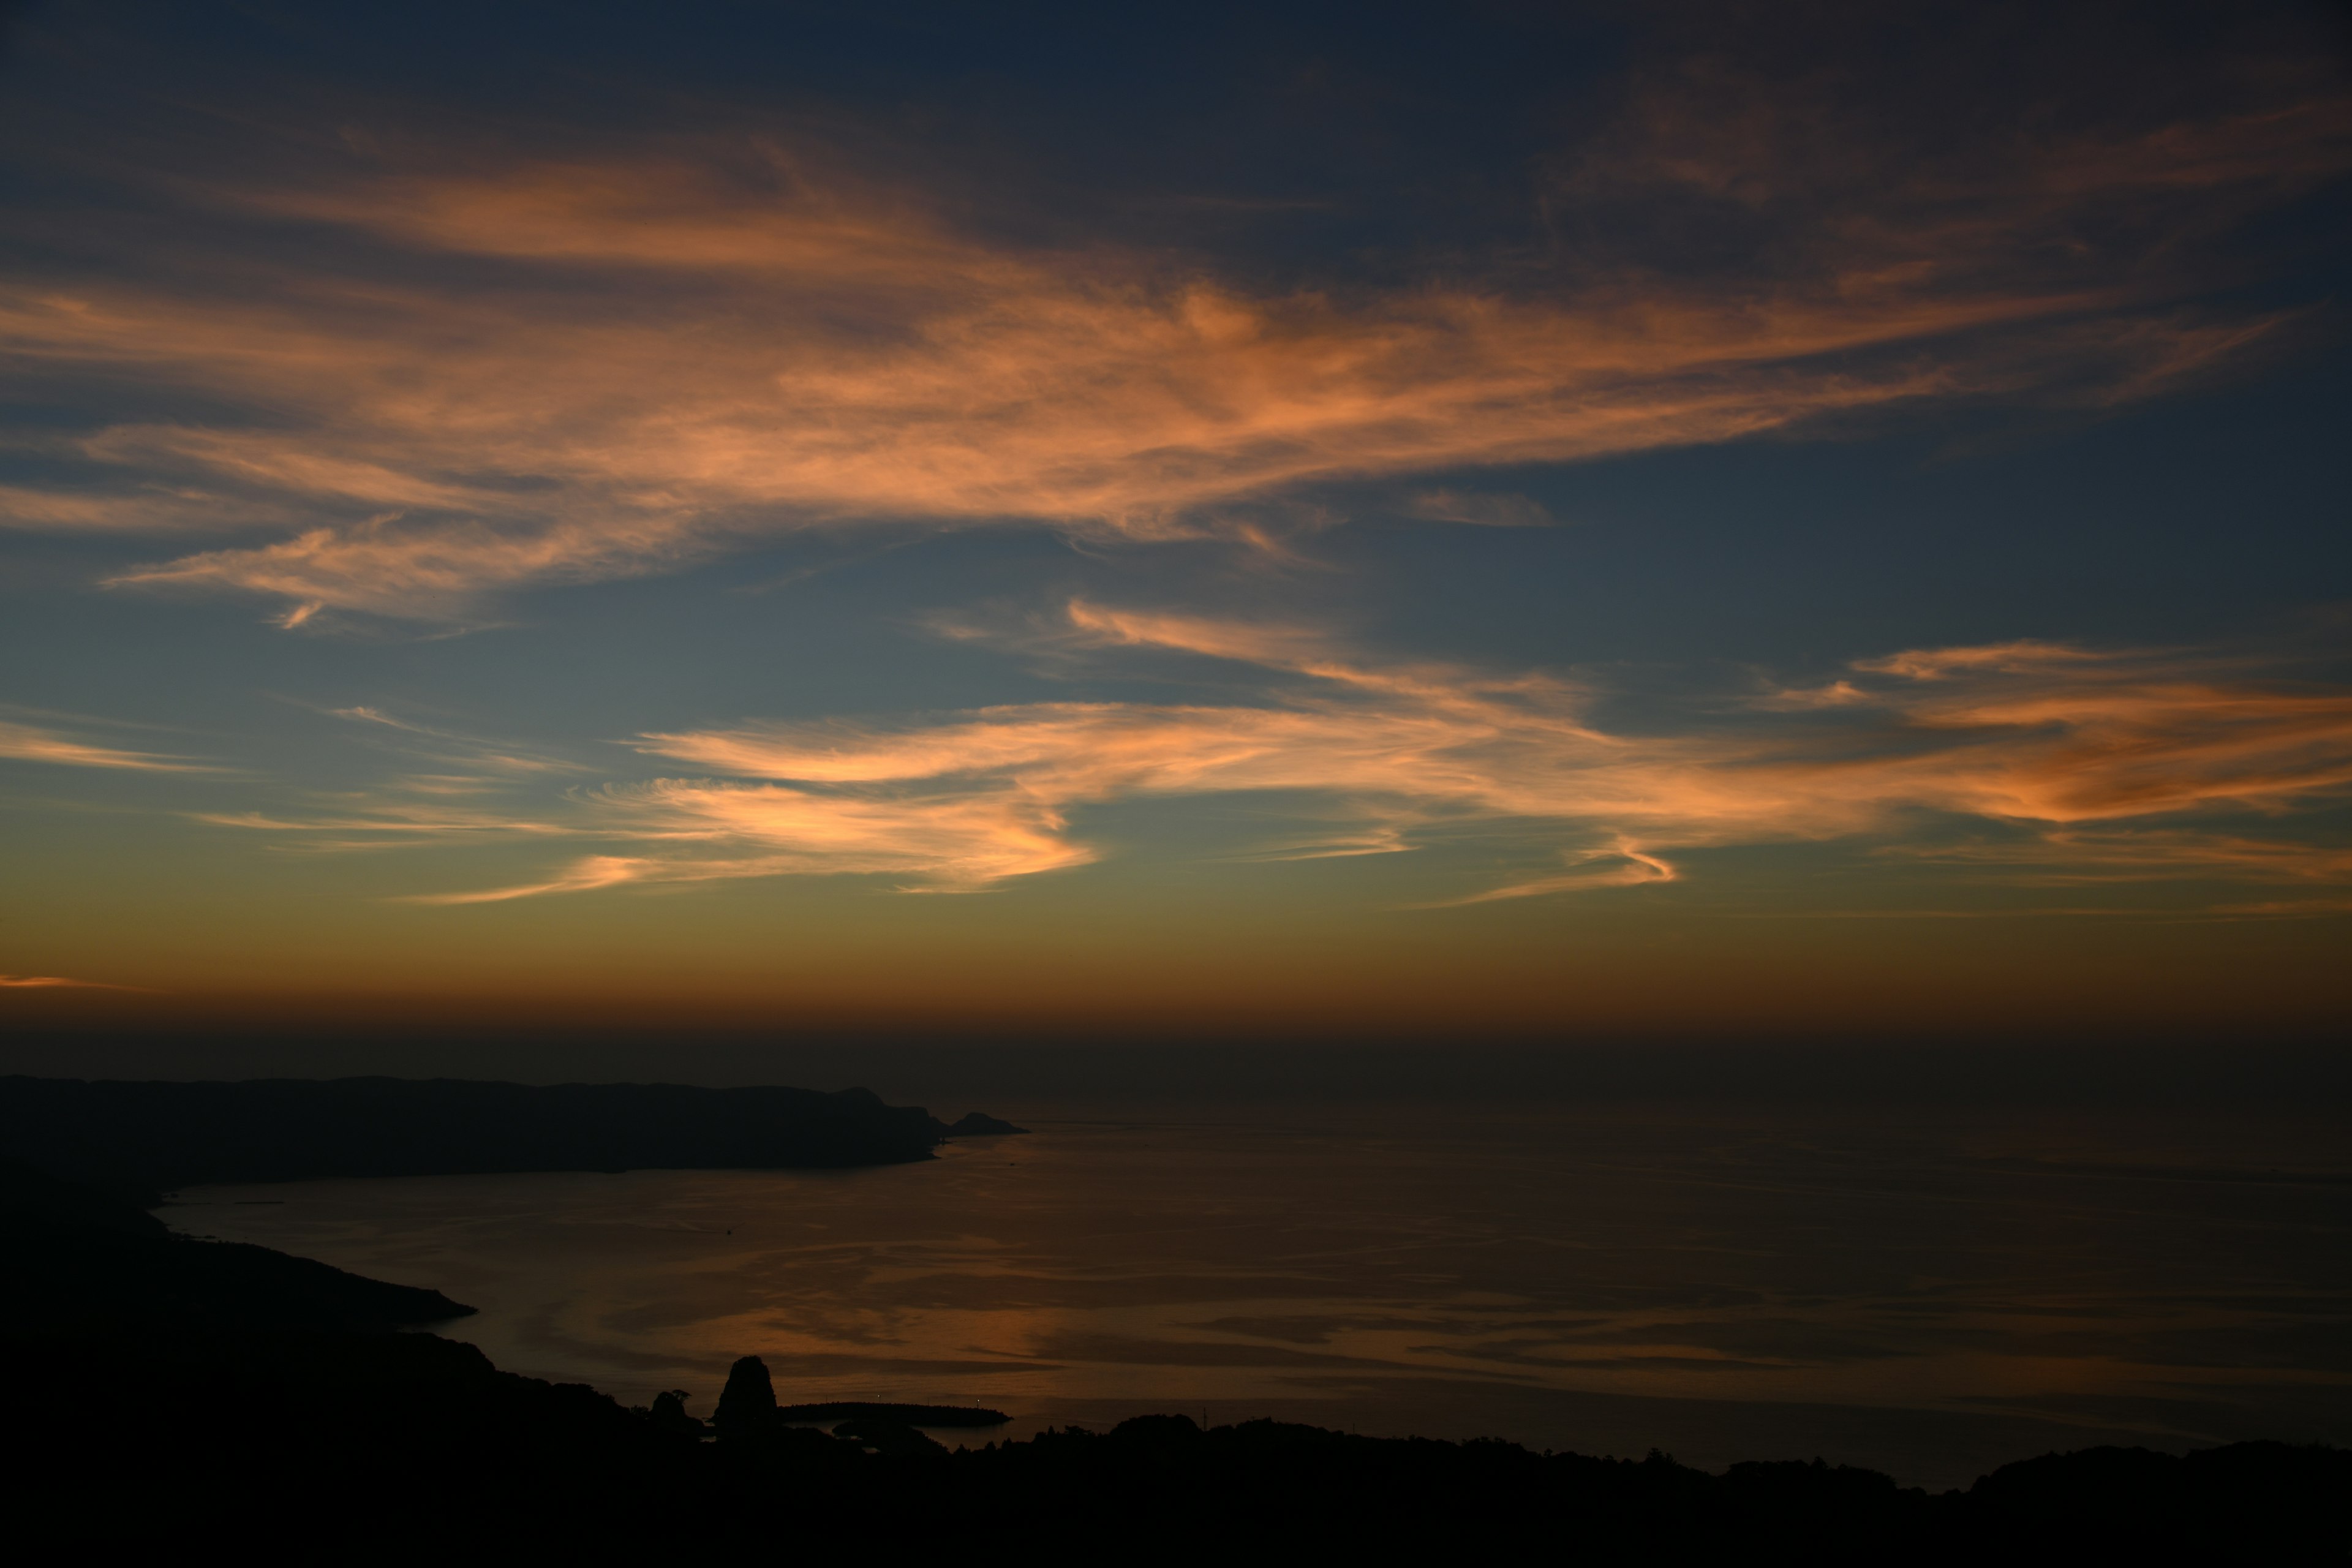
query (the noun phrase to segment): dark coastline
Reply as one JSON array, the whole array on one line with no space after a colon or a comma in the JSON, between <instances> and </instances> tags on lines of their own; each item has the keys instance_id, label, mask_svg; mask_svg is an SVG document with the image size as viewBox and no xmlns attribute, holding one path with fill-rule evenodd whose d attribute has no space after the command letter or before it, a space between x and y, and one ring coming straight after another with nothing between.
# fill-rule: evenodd
<instances>
[{"instance_id":1,"label":"dark coastline","mask_svg":"<svg viewBox=\"0 0 2352 1568\"><path fill-rule=\"evenodd\" d=\"M1076 1552L1143 1561L1412 1552L1562 1555L1599 1563L1758 1561L1974 1563L1993 1555L2282 1562L2340 1560L2349 1531L2336 1500L2352 1488L2352 1451L2248 1442L2183 1456L2111 1447L2025 1459L1940 1495L1902 1487L1877 1471L1817 1462L1741 1464L1714 1475L1654 1452L1640 1460L1534 1452L1511 1442L1366 1437L1264 1419L1203 1429L1184 1415L1140 1415L1100 1434L1073 1427L950 1452L920 1429L987 1422L995 1413L887 1405L778 1405L764 1365L745 1357L709 1423L687 1413L707 1392L680 1391L633 1410L583 1384L555 1384L499 1371L476 1348L413 1330L471 1310L434 1291L385 1284L268 1249L174 1237L122 1190L167 1163L122 1171L109 1186L69 1182L11 1161L0 1169L0 1217L14 1281L0 1298L0 1339L23 1454L5 1481L18 1539L154 1546L196 1539L363 1561L428 1550L463 1559L494 1551L646 1552L682 1542L996 1559Z\"/></svg>"},{"instance_id":2,"label":"dark coastline","mask_svg":"<svg viewBox=\"0 0 2352 1568\"><path fill-rule=\"evenodd\" d=\"M144 1194L215 1183L559 1171L835 1168L926 1161L941 1140L1010 1129L977 1112L950 1128L918 1107L893 1107L863 1088L827 1092L777 1087L715 1089L670 1084L524 1084L437 1079L259 1079L236 1082L94 1081L16 1076L0 1079L0 1150L58 1175Z\"/></svg>"}]
</instances>

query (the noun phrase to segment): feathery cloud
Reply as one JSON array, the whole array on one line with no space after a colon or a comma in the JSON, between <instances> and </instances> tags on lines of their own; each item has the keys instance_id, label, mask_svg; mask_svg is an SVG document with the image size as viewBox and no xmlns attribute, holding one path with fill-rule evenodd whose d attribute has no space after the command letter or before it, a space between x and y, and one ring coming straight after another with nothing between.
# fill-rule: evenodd
<instances>
[{"instance_id":1,"label":"feathery cloud","mask_svg":"<svg viewBox=\"0 0 2352 1568\"><path fill-rule=\"evenodd\" d=\"M0 490L0 517L27 528L259 532L125 573L122 583L223 586L283 598L289 627L331 611L457 617L499 588L667 569L775 531L872 523L1044 526L1129 542L1265 531L1241 510L1321 483L1620 455L1781 432L1924 400L2075 389L2106 398L2152 394L2264 336L2273 319L2184 311L2181 279L2124 265L2131 255L2177 253L2178 224L2086 248L2074 227L2155 200L2169 215L2248 211L2352 164L2341 106L2318 101L2037 148L2029 166L1951 169L1906 188L1916 226L1864 222L1867 208L1769 188L1690 106L1639 100L1606 165L1559 181L1546 203L1605 206L1629 181L1748 214L1769 209L1796 237L1736 274L1658 267L1633 252L1569 256L1549 270L1473 267L1417 283L1270 292L1118 247L1023 247L958 228L916 192L848 181L761 183L723 174L728 147L481 165L415 157L329 183L191 187L183 197L269 226L300 221L359 244L370 260L287 279L262 241L146 283L88 277L0 287L0 343L13 384L70 402L76 386L131 377L189 412L111 424L54 446L77 481ZM1541 521L1518 498L1436 489L1409 503L1424 516L1483 524Z\"/></svg>"},{"instance_id":2,"label":"feathery cloud","mask_svg":"<svg viewBox=\"0 0 2352 1568\"><path fill-rule=\"evenodd\" d=\"M137 991L145 988L60 976L0 974L0 988L49 989L54 988Z\"/></svg>"},{"instance_id":3,"label":"feathery cloud","mask_svg":"<svg viewBox=\"0 0 2352 1568\"><path fill-rule=\"evenodd\" d=\"M0 720L0 757L70 766L166 773L204 773L219 771L210 765L183 757L102 746L78 740L53 730Z\"/></svg>"},{"instance_id":4,"label":"feathery cloud","mask_svg":"<svg viewBox=\"0 0 2352 1568\"><path fill-rule=\"evenodd\" d=\"M1919 849L1918 858L2048 876L2343 879L2352 862L2317 847L2183 824L2326 803L2352 792L2352 692L2253 679L2212 660L2034 645L1921 651L1856 663L1836 706L1766 708L1750 721L1639 735L1610 732L1594 722L1595 693L1553 678L1353 660L1311 632L1079 604L1068 607L1067 634L1107 649L1146 647L1257 665L1271 681L1254 705L1053 702L986 709L926 725L774 724L643 736L641 750L727 776L609 788L590 798L604 831L671 851L582 863L595 869L495 897L646 880L842 872L891 873L932 889L974 889L1093 860L1073 815L1104 802L1221 794L1295 797L1349 827L1273 857L1388 851L1464 831L1556 847L1569 868L1444 901L1461 903L1677 879L1675 850L1874 834L1895 837L1927 816L1975 820L2036 837L2026 846Z\"/></svg>"}]
</instances>

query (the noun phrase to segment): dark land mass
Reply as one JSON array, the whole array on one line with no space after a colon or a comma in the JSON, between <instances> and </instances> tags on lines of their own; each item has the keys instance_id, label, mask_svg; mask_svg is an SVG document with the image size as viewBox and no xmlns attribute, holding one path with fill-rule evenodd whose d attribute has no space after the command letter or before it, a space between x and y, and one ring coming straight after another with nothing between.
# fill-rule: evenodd
<instances>
[{"instance_id":1,"label":"dark land mass","mask_svg":"<svg viewBox=\"0 0 2352 1568\"><path fill-rule=\"evenodd\" d=\"M2010 1464L1963 1489L1933 1496L1864 1468L1798 1462L1742 1464L1711 1475L1654 1452L1639 1460L1533 1452L1508 1442L1373 1438L1265 1420L1203 1429L1183 1415L1141 1415L1101 1434L1074 1428L950 1452L911 1423L957 1407L781 1405L758 1358L739 1360L708 1424L688 1415L686 1390L633 1410L593 1390L500 1373L476 1348L425 1333L385 1331L465 1311L435 1292L380 1283L278 1253L173 1237L131 1198L12 1164L0 1169L0 1357L13 1442L0 1481L8 1539L27 1559L213 1548L264 1562L635 1560L657 1553L1003 1561L1073 1556L1139 1562L1527 1559L1594 1563L2341 1562L2352 1542L2352 1450L2248 1442L2182 1456L2102 1447ZM835 1417L831 1434L793 1423Z\"/></svg>"},{"instance_id":2,"label":"dark land mass","mask_svg":"<svg viewBox=\"0 0 2352 1568\"><path fill-rule=\"evenodd\" d=\"M947 1130L950 1137L973 1137L1024 1134L1028 1130L996 1118L974 1111L964 1116Z\"/></svg>"},{"instance_id":3,"label":"dark land mass","mask_svg":"<svg viewBox=\"0 0 2352 1568\"><path fill-rule=\"evenodd\" d=\"M79 1332L108 1323L237 1330L384 1330L447 1321L476 1310L433 1290L379 1281L258 1246L202 1240L175 1235L134 1201L106 1190L58 1180L17 1161L0 1158L0 1320L18 1331Z\"/></svg>"},{"instance_id":4,"label":"dark land mass","mask_svg":"<svg viewBox=\"0 0 2352 1568\"><path fill-rule=\"evenodd\" d=\"M916 1427L955 1428L982 1428L1004 1425L1011 1419L1003 1413L978 1407L914 1404L835 1401L779 1406L777 1416L783 1423L825 1425L852 1420L881 1420Z\"/></svg>"},{"instance_id":5,"label":"dark land mass","mask_svg":"<svg viewBox=\"0 0 2352 1568\"><path fill-rule=\"evenodd\" d=\"M644 1169L761 1169L842 1167L925 1161L947 1137L1021 1131L975 1112L951 1129L919 1108L890 1106L865 1089L829 1092L776 1087L711 1089L664 1084L568 1084L544 1087L450 1079L268 1079L240 1082L89 1081L12 1077L0 1079L0 1150L62 1176L146 1193L208 1184L407 1175Z\"/></svg>"}]
</instances>

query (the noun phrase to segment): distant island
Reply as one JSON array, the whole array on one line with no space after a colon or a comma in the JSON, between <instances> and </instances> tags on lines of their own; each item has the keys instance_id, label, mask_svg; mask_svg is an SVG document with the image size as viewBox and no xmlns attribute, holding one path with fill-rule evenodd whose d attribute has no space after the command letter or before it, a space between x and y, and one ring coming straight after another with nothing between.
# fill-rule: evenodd
<instances>
[{"instance_id":1,"label":"distant island","mask_svg":"<svg viewBox=\"0 0 2352 1568\"><path fill-rule=\"evenodd\" d=\"M967 1114L947 1129L945 1135L951 1138L1014 1135L1025 1134L1028 1130L978 1111Z\"/></svg>"},{"instance_id":2,"label":"distant island","mask_svg":"<svg viewBox=\"0 0 2352 1568\"><path fill-rule=\"evenodd\" d=\"M541 1087L503 1082L377 1078L196 1082L53 1079L0 1077L0 1151L55 1174L147 1194L202 1184L359 1177L645 1169L775 1169L845 1167L926 1161L946 1139L1018 1134L1024 1130L976 1111L949 1126L918 1107L893 1107L862 1088L832 1092L778 1087L713 1089L667 1084L568 1084Z\"/></svg>"}]
</instances>

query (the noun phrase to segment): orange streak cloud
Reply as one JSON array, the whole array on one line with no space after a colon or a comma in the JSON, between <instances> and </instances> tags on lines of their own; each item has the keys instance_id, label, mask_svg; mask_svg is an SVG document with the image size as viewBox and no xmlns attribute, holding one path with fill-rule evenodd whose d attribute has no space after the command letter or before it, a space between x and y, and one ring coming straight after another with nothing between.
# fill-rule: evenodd
<instances>
[{"instance_id":1,"label":"orange streak cloud","mask_svg":"<svg viewBox=\"0 0 2352 1568\"><path fill-rule=\"evenodd\" d=\"M2352 784L2352 694L2198 677L2192 660L2033 645L1914 653L1857 666L1849 700L1827 710L1765 700L1750 723L1680 735L1611 735L1588 721L1589 693L1569 683L1429 666L1386 669L1346 659L1308 633L1073 605L1067 635L1097 647L1145 645L1256 664L1277 679L1258 706L1050 702L988 709L926 727L884 730L832 722L646 735L641 749L741 780L665 780L588 797L605 832L717 850L583 862L595 872L469 899L644 880L844 871L899 873L929 889L968 889L1087 862L1096 852L1070 836L1073 811L1112 800L1243 792L1289 794L1352 826L1276 856L1386 852L1409 847L1418 829L1473 829L1564 846L1570 868L1474 895L1470 901L1675 879L1673 849L1885 832L1924 811L2043 829L2031 863L2262 879L2343 875L2347 864L2286 844L2126 826L2141 818L2222 810L2271 810L2336 797ZM1959 851L1987 864L2007 851Z\"/></svg>"},{"instance_id":2,"label":"orange streak cloud","mask_svg":"<svg viewBox=\"0 0 2352 1568\"><path fill-rule=\"evenodd\" d=\"M61 976L44 976L0 974L0 988L50 989L141 990L146 988L115 984Z\"/></svg>"},{"instance_id":3,"label":"orange streak cloud","mask_svg":"<svg viewBox=\"0 0 2352 1568\"><path fill-rule=\"evenodd\" d=\"M182 773L215 771L209 766L183 758L162 754L121 750L88 743L43 728L0 721L0 757L62 765L140 771Z\"/></svg>"}]
</instances>

